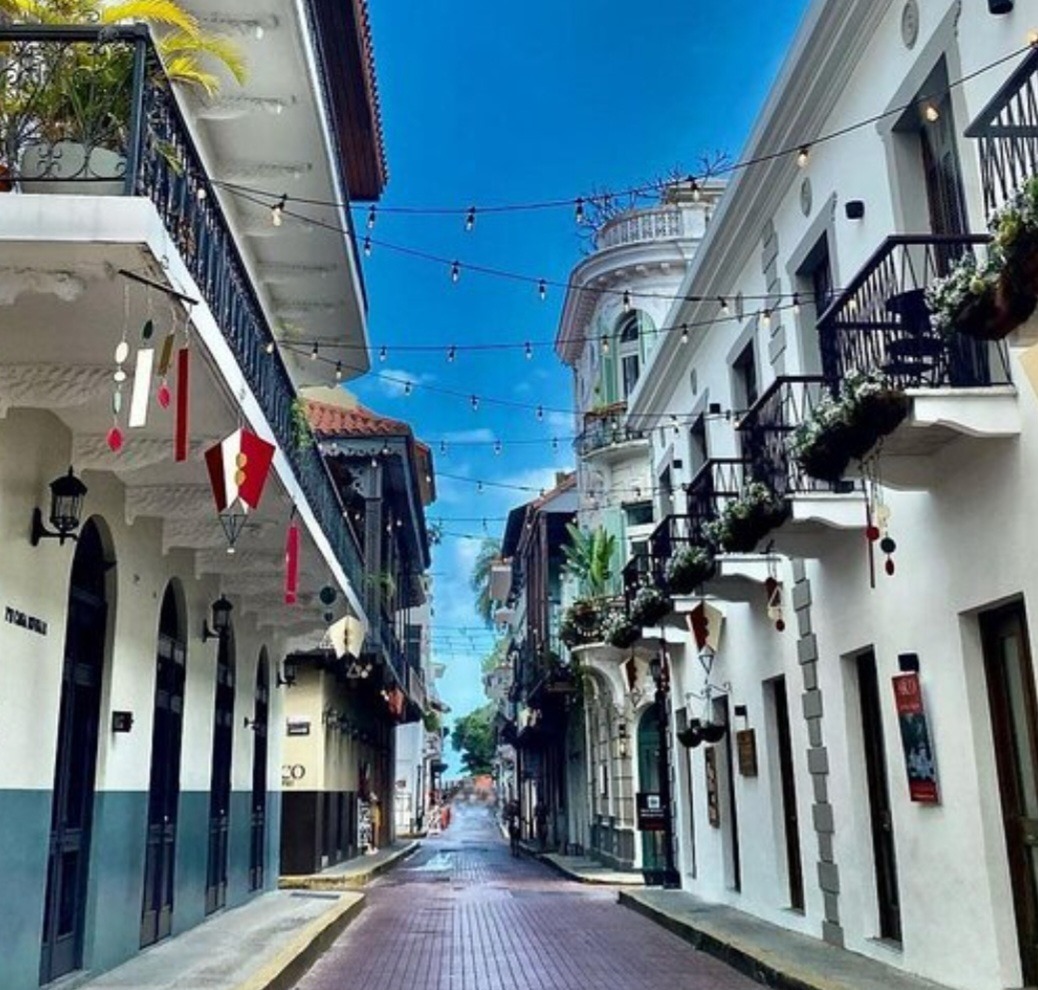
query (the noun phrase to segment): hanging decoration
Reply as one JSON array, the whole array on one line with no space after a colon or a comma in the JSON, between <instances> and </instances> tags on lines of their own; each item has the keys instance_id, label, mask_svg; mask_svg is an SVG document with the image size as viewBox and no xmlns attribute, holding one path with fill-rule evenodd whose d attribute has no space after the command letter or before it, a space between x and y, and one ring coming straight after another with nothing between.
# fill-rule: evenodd
<instances>
[{"instance_id":1,"label":"hanging decoration","mask_svg":"<svg viewBox=\"0 0 1038 990\"><path fill-rule=\"evenodd\" d=\"M171 391L168 384L168 375L172 365L176 334L176 330L173 326L167 334L160 350L156 368L156 373L159 383L156 393L156 399L161 409L167 409L171 401Z\"/></svg>"},{"instance_id":2,"label":"hanging decoration","mask_svg":"<svg viewBox=\"0 0 1038 990\"><path fill-rule=\"evenodd\" d=\"M237 540L243 530L249 510L258 507L275 450L274 446L244 428L240 428L225 439L207 450L204 455L210 482L221 524L228 542L228 553L234 553ZM234 511L237 503L241 505L240 511Z\"/></svg>"},{"instance_id":3,"label":"hanging decoration","mask_svg":"<svg viewBox=\"0 0 1038 990\"><path fill-rule=\"evenodd\" d=\"M896 542L889 534L890 509L884 499L882 486L878 474L877 462L873 461L870 465L863 464L864 482L866 493L866 536L868 543L870 587L875 588L875 575L874 548L878 544L880 551L885 555L884 570L888 576L893 576L896 570L893 555L897 548Z\"/></svg>"},{"instance_id":4,"label":"hanging decoration","mask_svg":"<svg viewBox=\"0 0 1038 990\"><path fill-rule=\"evenodd\" d=\"M118 453L123 446L124 438L119 422L123 398L122 389L127 377L124 365L129 355L129 346L127 339L129 316L129 286L124 286L124 317L121 337L114 353L114 359L116 366L113 376L112 412L113 416L113 423L106 436L106 444L113 453Z\"/></svg>"},{"instance_id":5,"label":"hanging decoration","mask_svg":"<svg viewBox=\"0 0 1038 990\"><path fill-rule=\"evenodd\" d=\"M774 624L776 631L782 632L786 629L783 612L782 586L776 576L769 574L764 583L767 605L767 619ZM771 564L769 558L769 570Z\"/></svg>"},{"instance_id":6,"label":"hanging decoration","mask_svg":"<svg viewBox=\"0 0 1038 990\"><path fill-rule=\"evenodd\" d=\"M154 332L154 321L149 317L144 324L141 333L141 343L138 347L135 358L135 365L128 419L128 427L133 428L141 428L146 426L151 379L154 366L155 351L151 343Z\"/></svg>"},{"instance_id":7,"label":"hanging decoration","mask_svg":"<svg viewBox=\"0 0 1038 990\"><path fill-rule=\"evenodd\" d=\"M185 462L188 458L189 430L190 351L186 343L177 351L177 369L174 438L174 459L178 462Z\"/></svg>"},{"instance_id":8,"label":"hanging decoration","mask_svg":"<svg viewBox=\"0 0 1038 990\"><path fill-rule=\"evenodd\" d=\"M285 556L285 577L284 598L285 604L290 605L296 604L298 587L299 570L300 531L295 516L294 506L286 535Z\"/></svg>"}]
</instances>

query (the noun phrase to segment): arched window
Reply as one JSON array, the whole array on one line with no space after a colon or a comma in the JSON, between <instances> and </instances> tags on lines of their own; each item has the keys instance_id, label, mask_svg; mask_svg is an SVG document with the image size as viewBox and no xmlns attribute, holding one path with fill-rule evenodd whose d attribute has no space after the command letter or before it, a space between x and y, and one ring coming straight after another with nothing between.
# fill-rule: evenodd
<instances>
[{"instance_id":1,"label":"arched window","mask_svg":"<svg viewBox=\"0 0 1038 990\"><path fill-rule=\"evenodd\" d=\"M620 394L625 400L635 388L640 372L641 346L640 336L641 322L641 313L633 312L626 315L621 323L617 334L618 346L619 380Z\"/></svg>"}]
</instances>

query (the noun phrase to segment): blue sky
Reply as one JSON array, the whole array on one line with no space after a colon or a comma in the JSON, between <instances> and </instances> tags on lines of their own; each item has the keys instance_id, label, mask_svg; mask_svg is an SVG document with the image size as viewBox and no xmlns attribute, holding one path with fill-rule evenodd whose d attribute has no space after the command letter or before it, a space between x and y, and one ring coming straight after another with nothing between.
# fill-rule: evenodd
<instances>
[{"instance_id":1,"label":"blue sky","mask_svg":"<svg viewBox=\"0 0 1038 990\"><path fill-rule=\"evenodd\" d=\"M466 262L563 282L586 246L570 209L477 216L473 231L464 231L464 216L392 215L391 207L458 207L562 199L631 186L678 170L695 173L702 157L721 151L737 158L808 0L770 0L755 6L694 0L652 0L643 6L609 0L528 0L522 4L464 0L437 0L405 5L371 0L371 17L390 178L372 236L376 243L364 266L369 298L373 373L414 381L410 396L398 384L370 375L349 385L364 402L380 412L407 420L434 448L439 497L428 513L450 534L434 554L435 595L434 654L449 666L439 690L458 715L483 703L478 662L493 638L477 624L466 579L479 542L462 536L499 535L508 509L537 495L474 481L539 488L572 464L572 379L552 351L563 291L552 287L542 303L535 286L466 271ZM449 267L391 252L378 241L461 261L461 278L453 284ZM506 341L532 343L531 359L522 350L464 351L465 345ZM527 409L492 405L491 397L531 406ZM538 422L535 405L555 409ZM364 212L357 213L359 237L365 233ZM455 361L446 360L451 343L459 347ZM429 389L458 390L459 399ZM467 396L481 396L477 411Z\"/></svg>"}]
</instances>

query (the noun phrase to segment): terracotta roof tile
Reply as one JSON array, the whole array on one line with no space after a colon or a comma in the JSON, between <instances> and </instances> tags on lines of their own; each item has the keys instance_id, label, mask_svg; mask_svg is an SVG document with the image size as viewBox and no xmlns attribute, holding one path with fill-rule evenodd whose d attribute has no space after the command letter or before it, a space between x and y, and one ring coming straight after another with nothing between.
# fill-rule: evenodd
<instances>
[{"instance_id":1,"label":"terracotta roof tile","mask_svg":"<svg viewBox=\"0 0 1038 990\"><path fill-rule=\"evenodd\" d=\"M310 400L306 400L306 406L308 419L311 427L318 435L326 437L341 436L413 436L410 426L404 422L381 416L362 406L346 407Z\"/></svg>"}]
</instances>

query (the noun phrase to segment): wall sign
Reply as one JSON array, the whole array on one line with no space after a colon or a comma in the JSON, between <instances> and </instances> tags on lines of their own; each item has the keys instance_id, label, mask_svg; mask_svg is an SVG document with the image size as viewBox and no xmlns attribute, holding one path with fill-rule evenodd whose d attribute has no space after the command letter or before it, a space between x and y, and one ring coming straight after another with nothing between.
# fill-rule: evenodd
<instances>
[{"instance_id":1,"label":"wall sign","mask_svg":"<svg viewBox=\"0 0 1038 990\"><path fill-rule=\"evenodd\" d=\"M287 764L282 766L281 770L282 776L282 788L292 787L297 782L303 779L306 774L306 768L301 764Z\"/></svg>"},{"instance_id":2,"label":"wall sign","mask_svg":"<svg viewBox=\"0 0 1038 990\"><path fill-rule=\"evenodd\" d=\"M309 719L289 716L286 720L287 736L306 736L310 735L311 723Z\"/></svg>"},{"instance_id":3,"label":"wall sign","mask_svg":"<svg viewBox=\"0 0 1038 990\"><path fill-rule=\"evenodd\" d=\"M918 674L913 672L899 675L892 678L911 801L922 803L936 804L940 801L935 754Z\"/></svg>"},{"instance_id":4,"label":"wall sign","mask_svg":"<svg viewBox=\"0 0 1038 990\"><path fill-rule=\"evenodd\" d=\"M14 608L7 606L5 609L5 621L8 623L43 636L47 635L48 630L47 621L34 617Z\"/></svg>"},{"instance_id":5,"label":"wall sign","mask_svg":"<svg viewBox=\"0 0 1038 990\"><path fill-rule=\"evenodd\" d=\"M638 792L636 796L637 820L637 828L642 831L651 832L665 831L665 812L659 792Z\"/></svg>"},{"instance_id":6,"label":"wall sign","mask_svg":"<svg viewBox=\"0 0 1038 990\"><path fill-rule=\"evenodd\" d=\"M739 771L742 776L756 777L758 773L757 753L754 729L746 729L736 732L736 740Z\"/></svg>"},{"instance_id":7,"label":"wall sign","mask_svg":"<svg viewBox=\"0 0 1038 990\"><path fill-rule=\"evenodd\" d=\"M132 711L121 711L117 710L112 712L112 733L129 733L132 729L134 721L134 717Z\"/></svg>"},{"instance_id":8,"label":"wall sign","mask_svg":"<svg viewBox=\"0 0 1038 990\"><path fill-rule=\"evenodd\" d=\"M717 771L717 747L710 747L704 749L704 757L708 819L710 826L720 828L720 810Z\"/></svg>"}]
</instances>

